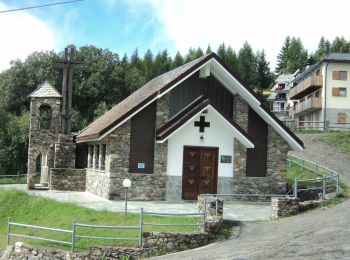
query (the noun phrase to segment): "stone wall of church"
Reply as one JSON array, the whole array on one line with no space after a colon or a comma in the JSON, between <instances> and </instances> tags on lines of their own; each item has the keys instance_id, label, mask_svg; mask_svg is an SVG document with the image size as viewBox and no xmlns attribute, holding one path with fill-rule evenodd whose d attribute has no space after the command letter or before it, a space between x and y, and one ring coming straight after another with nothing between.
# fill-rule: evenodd
<instances>
[{"instance_id":1,"label":"stone wall of church","mask_svg":"<svg viewBox=\"0 0 350 260\"><path fill-rule=\"evenodd\" d=\"M157 175L166 175L167 169L167 159L168 143L167 141L163 143L159 143L155 142L154 155L154 174ZM156 129L160 128L163 125L168 121L169 117L169 96L170 94L168 93L161 98L157 100L156 109Z\"/></svg>"},{"instance_id":2,"label":"stone wall of church","mask_svg":"<svg viewBox=\"0 0 350 260\"><path fill-rule=\"evenodd\" d=\"M110 186L111 182L110 177L110 173L105 171L99 170L90 169L86 169L86 191L105 198L110 200Z\"/></svg>"},{"instance_id":3,"label":"stone wall of church","mask_svg":"<svg viewBox=\"0 0 350 260\"><path fill-rule=\"evenodd\" d=\"M54 164L54 168L75 168L75 150L76 146L73 140L73 135L67 135L59 134L57 143L56 141L55 144L55 151Z\"/></svg>"},{"instance_id":4,"label":"stone wall of church","mask_svg":"<svg viewBox=\"0 0 350 260\"><path fill-rule=\"evenodd\" d=\"M246 177L246 148L236 140L234 144L234 166L233 189L234 193L266 194L282 194L286 192L286 178L285 180L286 173L287 153L289 149L288 143L270 126L268 126L268 136L267 159L267 170L266 177ZM241 98L235 95L234 110L234 120L246 131L248 127L248 104Z\"/></svg>"},{"instance_id":5,"label":"stone wall of church","mask_svg":"<svg viewBox=\"0 0 350 260\"><path fill-rule=\"evenodd\" d=\"M41 182L48 182L48 173L49 169L53 167L54 163L54 144L57 140L60 127L60 98L31 98L31 112L30 125L29 136L28 159L28 178L27 185L29 189L34 189L35 185L35 174L41 172L36 172L36 160L39 155L42 154L42 156L47 156L47 164L46 169L45 178L41 178ZM51 106L51 118L50 127L47 129L40 129L39 122L40 111L39 110L40 106L44 104Z\"/></svg>"},{"instance_id":6,"label":"stone wall of church","mask_svg":"<svg viewBox=\"0 0 350 260\"><path fill-rule=\"evenodd\" d=\"M111 181L111 199L118 200L124 198L125 194L125 189L122 184L125 178L129 178L131 181L131 188L128 189L128 197L130 200L159 201L165 200L166 188L167 176L161 176L153 174L141 174L131 173L124 175L112 174Z\"/></svg>"},{"instance_id":7,"label":"stone wall of church","mask_svg":"<svg viewBox=\"0 0 350 260\"><path fill-rule=\"evenodd\" d=\"M50 170L50 190L73 191L85 191L86 183L86 173L85 169L63 168L55 168Z\"/></svg>"}]
</instances>

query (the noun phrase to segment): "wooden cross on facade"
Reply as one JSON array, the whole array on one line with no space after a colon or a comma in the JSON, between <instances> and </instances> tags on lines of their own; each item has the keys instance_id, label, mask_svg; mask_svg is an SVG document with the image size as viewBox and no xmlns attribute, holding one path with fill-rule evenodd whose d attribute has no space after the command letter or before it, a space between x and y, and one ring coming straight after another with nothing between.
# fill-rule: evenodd
<instances>
[{"instance_id":1,"label":"wooden cross on facade","mask_svg":"<svg viewBox=\"0 0 350 260\"><path fill-rule=\"evenodd\" d=\"M205 116L200 116L200 120L199 121L195 121L194 124L195 127L199 127L199 132L204 133L205 127L209 127L208 128L210 127L210 122L206 122L205 120Z\"/></svg>"},{"instance_id":2,"label":"wooden cross on facade","mask_svg":"<svg viewBox=\"0 0 350 260\"><path fill-rule=\"evenodd\" d=\"M71 124L72 102L72 91L73 73L73 69L77 67L81 67L84 62L75 60L75 47L70 45L65 48L64 55L64 60L55 60L54 62L57 68L63 68L63 72L62 95L63 99L62 106L62 125L61 132L64 134L69 134L71 131Z\"/></svg>"}]
</instances>

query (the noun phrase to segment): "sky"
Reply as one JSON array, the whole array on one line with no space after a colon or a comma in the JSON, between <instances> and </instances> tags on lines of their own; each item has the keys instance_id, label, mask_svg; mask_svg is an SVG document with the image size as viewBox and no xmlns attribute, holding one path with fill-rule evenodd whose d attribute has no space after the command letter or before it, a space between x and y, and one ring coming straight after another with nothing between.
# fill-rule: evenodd
<instances>
[{"instance_id":1,"label":"sky","mask_svg":"<svg viewBox=\"0 0 350 260\"><path fill-rule=\"evenodd\" d=\"M51 50L62 51L66 45L73 44L78 47L86 45L94 45L100 48L106 48L121 55L125 53L129 56L137 49L140 56L148 49L155 53L166 48L173 57L177 51L185 55L190 47L200 47L205 51L209 43L213 51L223 42L238 51L246 40L255 51L264 49L273 70L277 60L277 56L287 35L301 38L304 45L309 52L316 51L321 35L332 41L337 36L343 36L350 41L349 19L350 1L344 0L210 0L83 0L85 1L15 12L0 13L0 71L8 68L11 60L20 59L24 60L33 51ZM17 8L58 2L63 0L0 0L0 11Z\"/></svg>"}]
</instances>

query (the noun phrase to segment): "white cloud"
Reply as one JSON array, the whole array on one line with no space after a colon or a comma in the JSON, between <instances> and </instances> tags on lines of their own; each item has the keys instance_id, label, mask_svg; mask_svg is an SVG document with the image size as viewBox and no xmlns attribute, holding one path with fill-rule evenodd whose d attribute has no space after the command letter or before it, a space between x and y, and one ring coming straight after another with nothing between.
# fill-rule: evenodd
<instances>
[{"instance_id":1,"label":"white cloud","mask_svg":"<svg viewBox=\"0 0 350 260\"><path fill-rule=\"evenodd\" d=\"M224 42L238 51L245 41L249 42L255 50L264 48L271 65L275 65L277 55L281 48L286 35L300 37L304 45L310 52L316 49L322 35L331 40L336 36L344 36L349 40L350 32L348 28L348 12L350 8L350 1L344 0L338 0L334 3L324 0L296 0L292 1L282 0L238 0L234 1L228 0L179 0L175 1L145 0L153 9L160 25L159 34L161 38L166 38L169 43L173 43L175 48L185 54L190 47L201 47L205 50L209 43L215 51L220 43Z\"/></svg>"},{"instance_id":2,"label":"white cloud","mask_svg":"<svg viewBox=\"0 0 350 260\"><path fill-rule=\"evenodd\" d=\"M28 55L34 51L49 50L55 49L56 46L54 36L47 24L34 16L24 11L17 11L19 12L0 13L0 33L1 37L0 44L0 71L8 68L10 60L21 59L25 59ZM6 10L11 8L0 2L0 10Z\"/></svg>"}]
</instances>

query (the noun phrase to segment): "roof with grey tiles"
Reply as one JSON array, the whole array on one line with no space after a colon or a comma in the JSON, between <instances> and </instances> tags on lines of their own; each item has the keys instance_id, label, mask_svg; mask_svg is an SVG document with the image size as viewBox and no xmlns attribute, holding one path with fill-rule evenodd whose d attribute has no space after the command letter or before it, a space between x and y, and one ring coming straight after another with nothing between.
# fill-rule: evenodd
<instances>
[{"instance_id":1,"label":"roof with grey tiles","mask_svg":"<svg viewBox=\"0 0 350 260\"><path fill-rule=\"evenodd\" d=\"M32 92L29 96L30 98L35 97L55 97L59 98L62 97L60 93L47 81L44 82L44 83L38 86L36 90Z\"/></svg>"}]
</instances>

